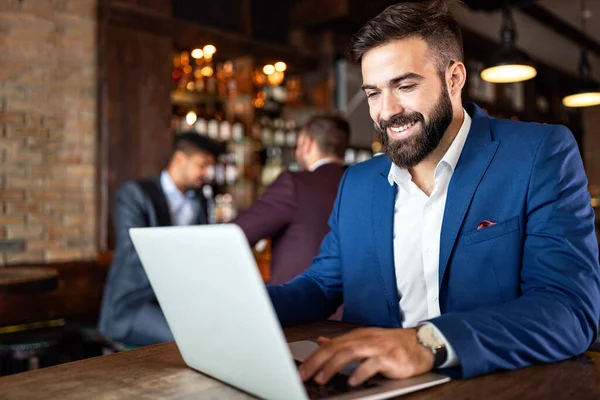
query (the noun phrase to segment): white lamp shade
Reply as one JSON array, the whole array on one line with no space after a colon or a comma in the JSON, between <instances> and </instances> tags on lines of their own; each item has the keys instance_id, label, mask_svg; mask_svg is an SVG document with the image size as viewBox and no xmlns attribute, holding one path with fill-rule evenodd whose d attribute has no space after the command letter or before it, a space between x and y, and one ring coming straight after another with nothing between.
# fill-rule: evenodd
<instances>
[{"instance_id":1,"label":"white lamp shade","mask_svg":"<svg viewBox=\"0 0 600 400\"><path fill-rule=\"evenodd\" d=\"M486 81L496 83L511 83L525 81L533 78L538 74L534 67L527 65L512 64L510 65L503 65L495 66L484 69L481 73L481 78Z\"/></svg>"}]
</instances>

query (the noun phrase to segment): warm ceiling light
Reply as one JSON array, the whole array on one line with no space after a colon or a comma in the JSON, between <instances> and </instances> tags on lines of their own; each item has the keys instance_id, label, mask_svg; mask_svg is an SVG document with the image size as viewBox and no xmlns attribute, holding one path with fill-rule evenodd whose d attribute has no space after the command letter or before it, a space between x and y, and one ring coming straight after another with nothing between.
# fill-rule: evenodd
<instances>
[{"instance_id":1,"label":"warm ceiling light","mask_svg":"<svg viewBox=\"0 0 600 400\"><path fill-rule=\"evenodd\" d=\"M203 57L204 53L202 49L196 48L191 52L191 56L196 59L199 59Z\"/></svg>"},{"instance_id":2,"label":"warm ceiling light","mask_svg":"<svg viewBox=\"0 0 600 400\"><path fill-rule=\"evenodd\" d=\"M522 64L511 64L507 65L500 65L487 68L481 72L481 78L486 81L496 83L508 83L524 81L534 78L537 74L536 69L531 66Z\"/></svg>"},{"instance_id":3,"label":"warm ceiling light","mask_svg":"<svg viewBox=\"0 0 600 400\"><path fill-rule=\"evenodd\" d=\"M205 45L203 49L204 54L211 56L215 53L216 53L216 47L213 45L212 45L208 44L210 45Z\"/></svg>"},{"instance_id":4,"label":"warm ceiling light","mask_svg":"<svg viewBox=\"0 0 600 400\"><path fill-rule=\"evenodd\" d=\"M283 62L280 61L280 62L275 63L274 67L276 71L280 72L284 72L287 68L287 65Z\"/></svg>"},{"instance_id":5,"label":"warm ceiling light","mask_svg":"<svg viewBox=\"0 0 600 400\"><path fill-rule=\"evenodd\" d=\"M564 106L569 107L586 107L591 106L600 105L600 92L589 92L587 93L582 93L570 95L563 98L562 102Z\"/></svg>"},{"instance_id":6,"label":"warm ceiling light","mask_svg":"<svg viewBox=\"0 0 600 400\"><path fill-rule=\"evenodd\" d=\"M275 72L269 75L268 75L267 79L270 85L275 86L276 86L280 85L283 81L284 77L284 73L282 72Z\"/></svg>"},{"instance_id":7,"label":"warm ceiling light","mask_svg":"<svg viewBox=\"0 0 600 400\"><path fill-rule=\"evenodd\" d=\"M510 7L506 7L503 11L503 20L501 32L501 36L502 48L493 55L490 65L481 72L481 78L486 81L496 83L506 83L519 82L531 79L537 75L537 72L528 56L515 48L516 34L515 26Z\"/></svg>"},{"instance_id":8,"label":"warm ceiling light","mask_svg":"<svg viewBox=\"0 0 600 400\"><path fill-rule=\"evenodd\" d=\"M565 107L583 107L599 105L600 103L600 86L592 80L591 73L591 68L587 53L587 51L582 50L579 68L579 85L576 92L563 98L562 102Z\"/></svg>"},{"instance_id":9,"label":"warm ceiling light","mask_svg":"<svg viewBox=\"0 0 600 400\"><path fill-rule=\"evenodd\" d=\"M591 71L591 66L586 49L584 48L581 52L579 67L579 86L576 92L563 98L562 102L565 107L584 107L600 105L600 85L593 81ZM581 5L582 30L585 34L586 30L586 20L591 17L591 13L586 7L585 1L582 0Z\"/></svg>"},{"instance_id":10,"label":"warm ceiling light","mask_svg":"<svg viewBox=\"0 0 600 400\"><path fill-rule=\"evenodd\" d=\"M197 116L195 112L193 111L191 111L187 113L185 117L186 123L191 126L192 125L196 122L197 118Z\"/></svg>"},{"instance_id":11,"label":"warm ceiling light","mask_svg":"<svg viewBox=\"0 0 600 400\"><path fill-rule=\"evenodd\" d=\"M201 74L206 77L209 77L213 75L213 71L212 67L208 66L206 66L201 69Z\"/></svg>"},{"instance_id":12,"label":"warm ceiling light","mask_svg":"<svg viewBox=\"0 0 600 400\"><path fill-rule=\"evenodd\" d=\"M270 75L274 73L275 72L275 68L273 65L269 64L263 67L263 73L266 75Z\"/></svg>"}]
</instances>

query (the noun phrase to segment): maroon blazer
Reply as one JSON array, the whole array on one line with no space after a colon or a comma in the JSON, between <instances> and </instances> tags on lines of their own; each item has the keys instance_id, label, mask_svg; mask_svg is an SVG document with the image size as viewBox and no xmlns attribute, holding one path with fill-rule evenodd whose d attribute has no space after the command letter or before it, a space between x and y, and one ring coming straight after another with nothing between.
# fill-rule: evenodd
<instances>
[{"instance_id":1,"label":"maroon blazer","mask_svg":"<svg viewBox=\"0 0 600 400\"><path fill-rule=\"evenodd\" d=\"M281 173L252 206L233 221L241 227L252 247L261 239L272 238L272 254L270 283L275 284L285 283L300 274L310 266L314 257L318 254L321 242L329 230L328 221L337 193L339 183L344 172L344 166L332 163L322 165L313 171L290 172L286 171Z\"/></svg>"}]
</instances>

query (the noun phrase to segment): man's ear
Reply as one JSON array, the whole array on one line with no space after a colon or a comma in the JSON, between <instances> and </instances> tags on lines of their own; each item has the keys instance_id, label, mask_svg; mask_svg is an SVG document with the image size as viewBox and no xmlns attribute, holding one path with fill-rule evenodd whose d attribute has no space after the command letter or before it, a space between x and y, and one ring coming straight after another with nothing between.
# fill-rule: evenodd
<instances>
[{"instance_id":1,"label":"man's ear","mask_svg":"<svg viewBox=\"0 0 600 400\"><path fill-rule=\"evenodd\" d=\"M466 67L462 62L458 61L454 61L448 69L447 76L449 90L451 95L454 95L461 92L466 82Z\"/></svg>"},{"instance_id":2,"label":"man's ear","mask_svg":"<svg viewBox=\"0 0 600 400\"><path fill-rule=\"evenodd\" d=\"M303 145L307 153L311 151L312 151L313 145L314 145L314 141L312 137L306 136L304 138Z\"/></svg>"}]
</instances>

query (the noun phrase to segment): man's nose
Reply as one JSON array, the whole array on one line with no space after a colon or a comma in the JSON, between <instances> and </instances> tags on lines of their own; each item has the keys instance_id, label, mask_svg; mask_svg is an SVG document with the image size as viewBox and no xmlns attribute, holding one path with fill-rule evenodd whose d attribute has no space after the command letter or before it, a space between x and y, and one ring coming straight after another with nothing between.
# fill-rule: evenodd
<instances>
[{"instance_id":1,"label":"man's nose","mask_svg":"<svg viewBox=\"0 0 600 400\"><path fill-rule=\"evenodd\" d=\"M386 121L388 121L393 117L404 112L403 106L400 100L395 96L391 93L384 93L382 101L383 101L382 105L382 109L380 114L380 118Z\"/></svg>"}]
</instances>

